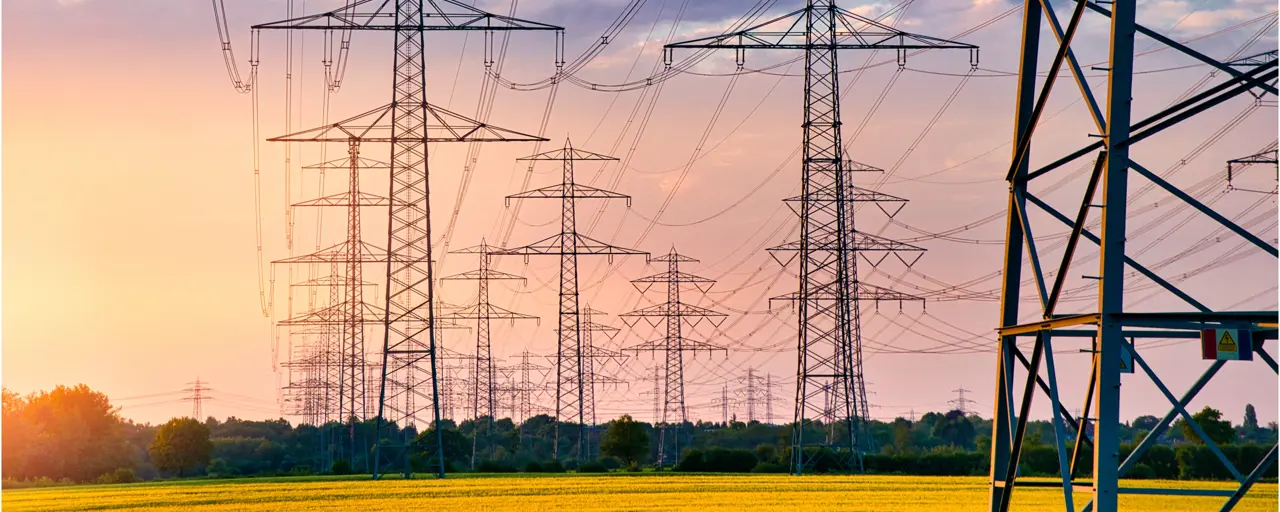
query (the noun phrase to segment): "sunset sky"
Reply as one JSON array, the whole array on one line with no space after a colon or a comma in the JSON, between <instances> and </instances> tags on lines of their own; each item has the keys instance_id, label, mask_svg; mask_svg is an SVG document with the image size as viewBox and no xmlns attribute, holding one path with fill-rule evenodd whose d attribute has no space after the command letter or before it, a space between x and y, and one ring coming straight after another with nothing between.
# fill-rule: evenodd
<instances>
[{"instance_id":1,"label":"sunset sky","mask_svg":"<svg viewBox=\"0 0 1280 512\"><path fill-rule=\"evenodd\" d=\"M155 422L191 412L178 394L136 399L181 390L197 377L216 390L205 415L276 418L289 339L276 336L260 305L255 233L252 102L227 79L209 2L190 0L9 0L3 11L3 385L22 393L82 382L109 395L132 420ZM859 185L912 200L891 222L875 207L858 210L858 228L929 249L911 269L890 257L875 269L861 265L865 281L934 297L926 303L864 305L863 329L872 416L884 419L946 408L961 387L984 417L992 408L999 295L1021 2L920 0L889 20L904 30L948 38L982 25L961 40L982 46L980 67L971 78L965 52L931 52L911 57L899 72L890 53L843 52L842 88L856 80L841 107L848 157L889 171L858 176ZM595 238L659 254L672 248L702 261L681 269L720 281L708 295L685 300L731 314L719 332L702 325L693 336L729 350L685 360L690 416L719 421L714 399L754 367L778 383L775 421L789 420L793 411L796 318L787 305L766 300L795 290L797 263L784 269L763 250L797 237L797 219L779 200L798 194L800 165L791 155L801 141L802 62L733 78L733 52L724 52L665 82L647 117L657 86L612 93L564 83L555 96L543 152L571 140L576 148L630 158L630 169L580 164L578 180L633 196L631 209L612 202L595 223L598 203L578 208L579 229ZM1277 260L1187 209L1135 173L1131 178L1128 253L1214 309L1273 310L1277 308ZM1141 144L1132 157L1275 245L1276 195L1227 190L1225 161L1258 152L1277 140L1276 99L1243 96ZM466 144L432 146L433 226L442 234L457 208L449 248L501 242L510 214L502 198L522 189L531 142L486 144L465 194L459 194ZM660 66L662 43L719 33L749 11L751 1L647 1L627 28L576 76L596 85L641 81ZM1139 21L1220 60L1276 49L1276 12L1272 0L1140 1ZM285 125L285 33L261 35L260 139L321 125L323 87L320 34L294 35L293 116ZM497 284L492 303L541 317L540 325L495 323L494 352L506 365L517 352L553 353L558 264L555 258L504 258L497 268L529 278L527 284ZM283 144L261 142L263 257L285 259L285 204L321 196L318 174L298 168L321 161L321 148L295 143L288 171ZM664 270L639 258L582 258L582 301L605 312L622 333L605 346L620 349L659 336L644 323L629 329L613 315L665 300L657 288L642 296L626 281ZM428 102L475 117L484 70L480 36L428 34ZM1134 105L1135 121L1222 80L1201 63L1139 36ZM330 98L333 122L390 102L391 34L356 33L342 90ZM1230 363L1191 406L1215 405L1235 424L1251 402L1264 422L1277 419L1277 375L1259 361ZM516 16L566 26L568 61L589 49L628 2L621 0L524 0ZM1064 76L1051 95L1032 153L1033 164L1048 162L1093 141L1094 129L1074 81ZM238 67L247 74L249 26L299 13L335 9L341 1L225 0ZM653 355L642 354L604 371L632 383L598 392L599 415L650 418ZM1138 344L1141 353L1178 396L1206 367L1196 343L1154 340ZM536 82L554 73L552 34L514 33L502 77L513 82ZM549 92L499 88L489 123L527 133L537 133ZM1088 14L1073 45L1103 106L1106 60L1107 19ZM1084 158L1039 180L1031 189L1063 212L1075 212L1091 161ZM316 212L299 209L295 219L295 256L332 245L344 237L342 211L326 212L318 233ZM1058 373L1069 409L1082 402L1088 373L1087 341L1061 339ZM1071 272L1063 313L1093 311L1097 248L1084 241ZM1165 413L1169 404L1142 373L1124 376L1122 418ZM525 203L507 244L544 239L556 230L559 204ZM1132 311L1186 311L1186 305L1139 277L1127 277ZM1048 216L1031 216L1047 266L1056 266L1067 230ZM1257 165L1236 178L1236 187L1273 190L1274 170ZM385 212L366 209L365 241L385 248ZM287 318L288 269L275 267L274 317ZM766 69L799 53L755 51L747 54L746 69ZM472 283L450 282L441 291L449 303L474 301ZM529 179L530 188L556 183L559 169L543 163ZM451 350L474 351L472 334L454 330L443 341ZM474 255L445 255L446 275L472 269ZM876 17L897 4L841 2L849 10ZM329 173L323 194L342 192L345 176ZM1057 44L1044 32L1041 70L1046 69ZM506 14L509 2L480 0L476 7ZM385 195L385 180L371 174L361 186ZM798 1L779 1L767 12L777 15L799 7ZM386 161L387 147L369 146L363 156ZM364 270L381 292L383 267ZM371 353L382 332L371 327L365 336ZM305 291L297 293L292 313L306 309ZM1038 396L1037 415L1048 416L1047 398ZM1030 321L1039 306L1027 301L1021 309ZM332 146L324 158L343 157L346 147ZM1064 24L1069 2L1056 1Z\"/></svg>"}]
</instances>

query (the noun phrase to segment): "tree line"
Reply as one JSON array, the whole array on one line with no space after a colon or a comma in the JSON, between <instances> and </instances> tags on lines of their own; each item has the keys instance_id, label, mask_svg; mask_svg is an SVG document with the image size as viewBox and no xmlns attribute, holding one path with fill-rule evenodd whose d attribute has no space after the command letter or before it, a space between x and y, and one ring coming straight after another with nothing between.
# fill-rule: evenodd
<instances>
[{"instance_id":1,"label":"tree line","mask_svg":"<svg viewBox=\"0 0 1280 512\"><path fill-rule=\"evenodd\" d=\"M160 478L264 476L367 473L372 471L374 420L351 424L295 425L284 419L264 420L175 418L160 426L123 419L106 396L81 385L22 395L3 390L3 480L5 488L78 483L122 483ZM447 472L581 472L670 470L680 472L787 472L791 458L792 426L747 422L689 422L661 438L653 425L624 416L605 424L578 429L574 424L560 424L560 456L552 453L555 425L553 418L542 414L517 423L507 418L440 422L423 432L391 425L390 437L408 440L408 464L414 472L434 472L438 464L435 446L439 427ZM988 475L991 420L955 411L926 413L917 420L871 421L868 428L873 448L863 459L865 470L872 473L931 475ZM1190 479L1231 478L1212 451L1201 443L1189 425L1179 421L1167 428L1127 476L1135 478ZM1259 425L1253 405L1248 405L1241 422L1236 425L1208 406L1192 417L1242 472L1253 468L1277 440L1277 423ZM1057 476L1059 464L1053 445L1057 432L1050 421L1029 421L1019 470L1026 476ZM1154 416L1142 416L1121 425L1122 460L1160 421ZM812 447L813 472L841 472L850 455ZM806 439L847 436L843 423L806 425ZM569 453L576 453L581 430L586 457L579 461ZM662 447L665 468L653 468ZM1277 476L1274 464L1266 477Z\"/></svg>"}]
</instances>

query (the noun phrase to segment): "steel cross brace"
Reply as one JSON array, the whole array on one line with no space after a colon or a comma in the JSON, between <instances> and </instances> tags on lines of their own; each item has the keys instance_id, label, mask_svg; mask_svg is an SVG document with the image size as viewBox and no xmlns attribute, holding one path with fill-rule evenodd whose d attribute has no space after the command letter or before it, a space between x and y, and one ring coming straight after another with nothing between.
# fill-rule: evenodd
<instances>
[{"instance_id":1,"label":"steel cross brace","mask_svg":"<svg viewBox=\"0 0 1280 512\"><path fill-rule=\"evenodd\" d=\"M1208 312L1210 309L1173 285L1131 258L1125 254L1124 260L1129 266L1180 298L1184 301L1203 312ZM1027 199L1069 227L1075 228L1075 224L1069 219L1053 208L1030 193L1026 193ZM1101 240L1087 229L1081 229L1080 234L1096 244L1100 244Z\"/></svg>"},{"instance_id":2,"label":"steel cross brace","mask_svg":"<svg viewBox=\"0 0 1280 512\"><path fill-rule=\"evenodd\" d=\"M1252 79L1269 80L1276 77L1277 60L1257 67L1244 74L1210 88L1131 125L1132 135L1115 143L1116 146L1131 145L1180 122L1199 114L1248 90L1249 86L1239 84ZM1014 178L1018 182L1030 181L1096 150L1103 149L1106 143L1099 140L1061 158L1043 166L1036 170Z\"/></svg>"},{"instance_id":3,"label":"steel cross brace","mask_svg":"<svg viewBox=\"0 0 1280 512\"><path fill-rule=\"evenodd\" d=\"M1134 24L1136 31L1155 40L1167 46L1228 74L1235 78L1243 77L1244 74L1225 63L1220 62L1163 35L1140 24ZM1265 81L1250 78L1251 87L1257 87L1276 96L1278 90L1273 86L1263 82ZM1113 12L1092 1L1083 0L1087 5L1092 10L1110 18Z\"/></svg>"}]
</instances>

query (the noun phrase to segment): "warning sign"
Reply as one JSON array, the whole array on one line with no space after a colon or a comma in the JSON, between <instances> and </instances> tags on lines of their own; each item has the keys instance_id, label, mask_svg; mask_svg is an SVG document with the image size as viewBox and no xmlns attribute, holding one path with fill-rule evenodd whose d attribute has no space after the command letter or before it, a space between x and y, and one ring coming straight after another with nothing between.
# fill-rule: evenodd
<instances>
[{"instance_id":1,"label":"warning sign","mask_svg":"<svg viewBox=\"0 0 1280 512\"><path fill-rule=\"evenodd\" d=\"M1217 347L1218 354L1231 353L1238 353L1239 349L1235 337L1234 330L1222 330L1220 335L1218 336Z\"/></svg>"},{"instance_id":2,"label":"warning sign","mask_svg":"<svg viewBox=\"0 0 1280 512\"><path fill-rule=\"evenodd\" d=\"M1250 330L1230 329L1206 329L1201 332L1202 350L1202 358L1208 360L1237 360L1252 361L1252 334Z\"/></svg>"},{"instance_id":3,"label":"warning sign","mask_svg":"<svg viewBox=\"0 0 1280 512\"><path fill-rule=\"evenodd\" d=\"M1120 369L1121 373L1134 373L1134 357L1129 346L1122 345L1120 352Z\"/></svg>"}]
</instances>

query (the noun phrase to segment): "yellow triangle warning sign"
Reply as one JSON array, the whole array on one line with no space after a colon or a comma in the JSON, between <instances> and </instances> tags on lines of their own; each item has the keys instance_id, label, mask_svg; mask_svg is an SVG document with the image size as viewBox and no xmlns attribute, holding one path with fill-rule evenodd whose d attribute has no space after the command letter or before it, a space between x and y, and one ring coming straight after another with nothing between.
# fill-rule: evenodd
<instances>
[{"instance_id":1,"label":"yellow triangle warning sign","mask_svg":"<svg viewBox=\"0 0 1280 512\"><path fill-rule=\"evenodd\" d=\"M1125 361L1123 357L1122 357L1120 361L1120 366L1121 370L1128 370L1129 368Z\"/></svg>"},{"instance_id":2,"label":"yellow triangle warning sign","mask_svg":"<svg viewBox=\"0 0 1280 512\"><path fill-rule=\"evenodd\" d=\"M1238 346L1232 334L1231 330L1224 330L1222 336L1218 339L1217 350L1220 352L1238 352Z\"/></svg>"}]
</instances>

